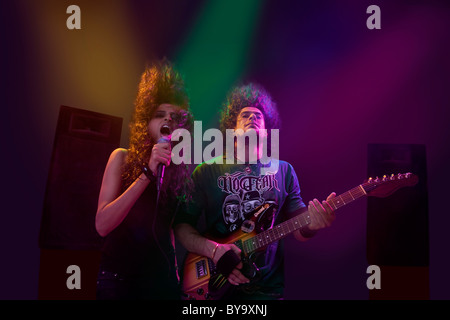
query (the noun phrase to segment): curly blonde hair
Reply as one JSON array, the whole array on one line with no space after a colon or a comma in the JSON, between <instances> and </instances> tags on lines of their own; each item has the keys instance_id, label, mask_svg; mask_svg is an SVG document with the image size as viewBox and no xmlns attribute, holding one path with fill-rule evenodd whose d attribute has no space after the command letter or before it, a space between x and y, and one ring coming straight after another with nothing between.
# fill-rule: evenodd
<instances>
[{"instance_id":1,"label":"curly blonde hair","mask_svg":"<svg viewBox=\"0 0 450 320\"><path fill-rule=\"evenodd\" d=\"M134 112L129 126L130 130L129 150L127 159L122 170L123 187L126 188L138 178L142 172L143 164L148 163L154 143L148 131L148 123L153 117L158 107L162 104L170 104L175 105L181 108L180 112L182 120L177 123L179 127L191 130L193 122L192 116L189 111L189 101L187 91L185 88L184 81L180 73L175 70L172 64L166 58L147 66L141 77L138 89L138 93L134 105ZM167 198L169 193L177 197L184 197L188 194L189 180L188 165L169 165L165 171L165 181L169 182L162 185L161 192L161 199Z\"/></svg>"}]
</instances>

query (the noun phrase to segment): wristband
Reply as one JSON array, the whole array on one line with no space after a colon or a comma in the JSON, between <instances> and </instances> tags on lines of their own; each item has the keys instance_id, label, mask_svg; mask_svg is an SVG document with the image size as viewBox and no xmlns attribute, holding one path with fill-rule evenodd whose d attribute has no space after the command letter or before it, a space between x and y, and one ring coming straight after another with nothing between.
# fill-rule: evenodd
<instances>
[{"instance_id":1,"label":"wristband","mask_svg":"<svg viewBox=\"0 0 450 320\"><path fill-rule=\"evenodd\" d=\"M142 170L145 175L151 182L156 181L156 178L153 173L149 168L147 164L144 164L142 168Z\"/></svg>"},{"instance_id":2,"label":"wristband","mask_svg":"<svg viewBox=\"0 0 450 320\"><path fill-rule=\"evenodd\" d=\"M212 252L212 256L211 260L214 260L215 254L217 249L219 245L217 242L216 245Z\"/></svg>"},{"instance_id":3,"label":"wristband","mask_svg":"<svg viewBox=\"0 0 450 320\"><path fill-rule=\"evenodd\" d=\"M228 277L236 266L240 263L241 259L233 250L229 250L218 260L217 265L217 269L223 276Z\"/></svg>"}]
</instances>

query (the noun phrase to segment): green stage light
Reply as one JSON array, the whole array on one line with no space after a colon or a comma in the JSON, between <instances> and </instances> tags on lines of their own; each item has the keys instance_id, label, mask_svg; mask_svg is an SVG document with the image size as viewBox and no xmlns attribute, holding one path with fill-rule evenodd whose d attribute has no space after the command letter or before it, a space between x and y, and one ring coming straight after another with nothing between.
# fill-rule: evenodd
<instances>
[{"instance_id":1,"label":"green stage light","mask_svg":"<svg viewBox=\"0 0 450 320\"><path fill-rule=\"evenodd\" d=\"M191 31L186 40L181 46L175 60L178 67L185 76L187 87L189 88L192 110L196 119L203 121L204 128L217 126L217 113L225 97L226 93L231 87L244 73L249 57L250 50L258 22L263 1L255 0L235 1L206 1L205 6L194 24Z\"/></svg>"}]
</instances>

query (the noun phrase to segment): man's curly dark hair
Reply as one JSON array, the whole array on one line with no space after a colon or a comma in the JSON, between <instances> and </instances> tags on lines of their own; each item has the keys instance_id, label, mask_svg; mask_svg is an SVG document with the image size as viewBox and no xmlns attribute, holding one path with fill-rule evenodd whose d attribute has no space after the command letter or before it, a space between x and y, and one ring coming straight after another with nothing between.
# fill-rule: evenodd
<instances>
[{"instance_id":1,"label":"man's curly dark hair","mask_svg":"<svg viewBox=\"0 0 450 320\"><path fill-rule=\"evenodd\" d=\"M225 135L226 129L233 129L236 127L237 117L242 109L246 107L254 107L259 109L263 114L265 123L265 127L268 131L271 129L279 129L281 123L276 104L266 90L261 85L253 83L249 83L249 84L237 86L230 91L227 95L226 101L223 106L220 116L220 129Z\"/></svg>"},{"instance_id":2,"label":"man's curly dark hair","mask_svg":"<svg viewBox=\"0 0 450 320\"><path fill-rule=\"evenodd\" d=\"M170 104L175 105L181 108L178 116L182 118L178 123L178 127L191 130L193 125L193 119L189 110L189 101L187 92L181 74L175 70L173 66L167 59L163 59L152 64L146 67L142 75L138 88L138 93L134 103L135 107L132 119L129 126L130 130L129 152L122 171L123 187L126 188L142 173L142 167L144 163L148 162L153 147L156 142L151 140L148 130L148 124L161 104ZM166 198L169 193L177 197L183 197L189 193L188 190L190 178L187 165L176 165L172 164L166 168L165 173L167 183L162 185L161 192L161 199Z\"/></svg>"}]
</instances>

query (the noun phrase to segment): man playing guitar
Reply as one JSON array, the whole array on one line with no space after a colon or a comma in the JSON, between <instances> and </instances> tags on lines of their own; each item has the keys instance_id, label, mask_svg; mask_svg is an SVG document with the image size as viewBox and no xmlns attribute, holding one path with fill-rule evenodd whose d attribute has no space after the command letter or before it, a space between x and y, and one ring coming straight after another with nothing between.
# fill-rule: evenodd
<instances>
[{"instance_id":1,"label":"man playing guitar","mask_svg":"<svg viewBox=\"0 0 450 320\"><path fill-rule=\"evenodd\" d=\"M279 161L277 173L261 173L261 168L268 165L261 162L261 146L259 141L254 147L247 145L246 157L230 164L226 160L227 154L219 156L223 162L213 158L213 163L201 163L193 172L194 191L188 208L177 215L174 224L175 234L182 245L190 252L207 258L212 263L208 266L196 264L197 279L203 275L204 270L221 275L222 279L211 277L207 298L219 299L223 298L244 299L282 299L284 286L283 255L283 239L278 240L267 245L249 261L243 261L242 249L237 246L232 236L237 232L267 229L308 210L310 223L292 233L298 241L305 241L312 237L320 229L330 226L335 218L335 212L328 202L335 197L335 193L330 194L325 202L315 199L306 206L302 200L297 176L292 166L284 161ZM260 86L252 84L234 88L228 95L226 103L223 109L220 125L223 133L228 129L255 130L257 134L262 130L279 129L279 116L275 104L267 92ZM208 236L202 235L197 229L198 219L204 214ZM257 163L252 164L248 162L256 154ZM198 288L199 293L203 294L204 289ZM220 288L227 288L224 293ZM233 153L239 157L239 152Z\"/></svg>"}]
</instances>

